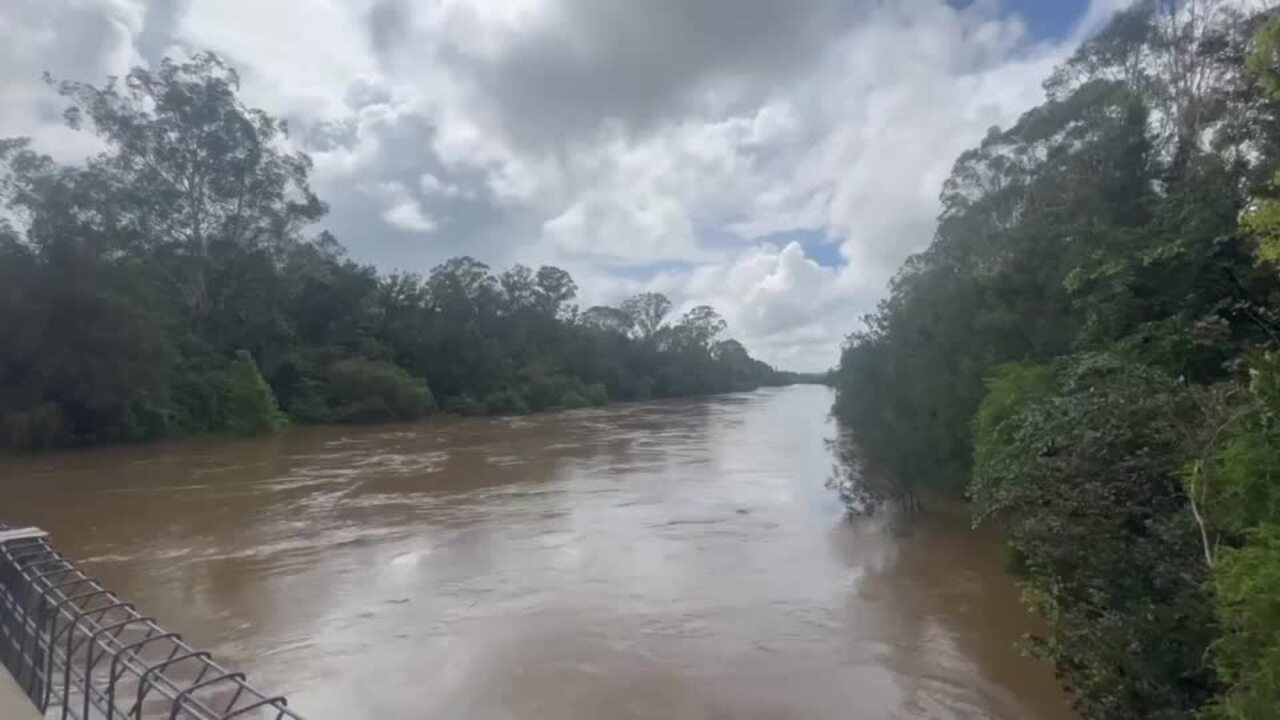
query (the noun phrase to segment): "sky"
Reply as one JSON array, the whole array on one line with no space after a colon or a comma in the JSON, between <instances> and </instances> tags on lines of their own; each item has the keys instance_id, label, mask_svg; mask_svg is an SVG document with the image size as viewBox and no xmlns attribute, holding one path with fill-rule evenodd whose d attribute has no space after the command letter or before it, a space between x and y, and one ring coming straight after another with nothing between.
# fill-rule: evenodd
<instances>
[{"instance_id":1,"label":"sky","mask_svg":"<svg viewBox=\"0 0 1280 720\"><path fill-rule=\"evenodd\" d=\"M314 159L313 186L332 210L315 230L330 229L358 262L424 274L449 256L472 255L499 270L515 263L561 265L578 280L580 305L611 304L642 290L663 291L679 309L711 303L754 355L786 370L823 370L837 362L842 341L886 293L886 284L904 258L928 245L939 209L938 192L955 158L994 125L1007 126L1042 99L1043 78L1128 0L4 0L0 19L0 136L31 136L37 148L70 163L99 149L93 137L61 126L61 101L41 82L41 74L95 82L198 50L214 50L239 70L243 100L289 120L291 144Z\"/></svg>"}]
</instances>

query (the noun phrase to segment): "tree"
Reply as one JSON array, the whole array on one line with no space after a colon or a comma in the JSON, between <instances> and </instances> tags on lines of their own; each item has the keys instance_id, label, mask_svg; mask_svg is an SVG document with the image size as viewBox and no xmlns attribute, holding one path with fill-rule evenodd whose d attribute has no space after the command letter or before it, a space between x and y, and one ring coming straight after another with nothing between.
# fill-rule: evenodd
<instances>
[{"instance_id":1,"label":"tree","mask_svg":"<svg viewBox=\"0 0 1280 720\"><path fill-rule=\"evenodd\" d=\"M235 95L239 85L237 74L212 53L201 53L182 63L165 58L156 73L137 67L125 77L122 89L114 81L101 88L79 82L48 80L74 104L65 113L70 126L79 128L86 118L113 150L92 161L91 169L108 175L118 189L128 189L130 202L117 221L157 242L179 242L198 257L216 240L237 244L271 243L294 237L303 227L323 214L326 208L308 188L307 177L311 164L306 155L281 153L277 144L286 132L284 123L261 111L246 108Z\"/></svg>"},{"instance_id":2,"label":"tree","mask_svg":"<svg viewBox=\"0 0 1280 720\"><path fill-rule=\"evenodd\" d=\"M365 422L414 419L436 407L467 413L509 413L742 387L780 378L772 372L743 375L731 385L701 338L679 352L659 349L656 337L671 303L659 295L641 296L634 305L646 327L644 340L629 336L636 323L619 308L597 308L578 317L574 279L562 268L516 266L498 274L474 257L451 258L423 277L400 273L387 275L347 257L337 238L324 231L307 237L326 207L309 189L310 159L284 149L285 123L240 101L235 73L212 54L198 54L99 85L49 80L71 104L66 120L100 135L106 149L83 164L61 166L22 139L0 140L0 439L11 449L39 449L69 444L148 439L187 432L266 432L281 423L278 405L296 422Z\"/></svg>"},{"instance_id":3,"label":"tree","mask_svg":"<svg viewBox=\"0 0 1280 720\"><path fill-rule=\"evenodd\" d=\"M1280 688L1280 548L1280 474L1280 361L1273 353L1253 357L1250 383L1240 402L1222 404L1213 423L1224 435L1225 442L1208 446L1209 455L1188 469L1189 494L1201 503L1197 516L1205 543L1205 563L1213 579L1214 607L1223 635L1210 650L1216 668L1230 687L1214 705L1211 717L1238 719L1264 717L1273 711Z\"/></svg>"},{"instance_id":4,"label":"tree","mask_svg":"<svg viewBox=\"0 0 1280 720\"><path fill-rule=\"evenodd\" d=\"M198 315L219 301L205 284L203 260L214 245L280 248L327 211L310 189L306 180L312 163L305 155L280 152L277 145L287 130L284 123L259 110L248 109L237 98L238 76L216 56L203 52L182 63L165 58L156 73L137 67L124 78L123 87L113 81L100 88L82 82L49 80L73 105L66 111L66 120L75 129L87 120L112 149L91 161L85 171L102 178L105 189L113 195L112 212L103 219L117 229L154 246L172 245L190 261L190 302Z\"/></svg>"},{"instance_id":5,"label":"tree","mask_svg":"<svg viewBox=\"0 0 1280 720\"><path fill-rule=\"evenodd\" d=\"M534 281L532 271L526 266L517 264L500 275L499 282L503 293L507 311L513 313L534 306L538 298L538 289Z\"/></svg>"},{"instance_id":6,"label":"tree","mask_svg":"<svg viewBox=\"0 0 1280 720\"><path fill-rule=\"evenodd\" d=\"M663 320L671 308L671 302L664 294L653 292L644 292L627 299L620 308L629 318L638 338L645 341L651 340L660 328Z\"/></svg>"},{"instance_id":7,"label":"tree","mask_svg":"<svg viewBox=\"0 0 1280 720\"><path fill-rule=\"evenodd\" d=\"M672 349L684 351L697 351L708 352L715 337L725 330L727 326L725 322L714 309L706 305L701 305L693 308L686 313L675 326L669 329L667 341Z\"/></svg>"},{"instance_id":8,"label":"tree","mask_svg":"<svg viewBox=\"0 0 1280 720\"><path fill-rule=\"evenodd\" d=\"M1063 363L1051 381L1043 369L1008 370L996 381L982 408L973 491L978 519L998 519L1004 529L1035 607L1054 622L1054 636L1037 647L1058 664L1086 717L1188 717L1218 690L1214 673L1201 662L1212 641L1211 603L1205 588L1206 570L1178 476L1191 456L1180 423L1193 422L1197 411L1188 391L1163 374L1116 357L1088 355Z\"/></svg>"},{"instance_id":9,"label":"tree","mask_svg":"<svg viewBox=\"0 0 1280 720\"><path fill-rule=\"evenodd\" d=\"M536 279L540 309L549 316L558 317L568 302L575 298L577 293L577 286L570 275L562 269L554 266L543 266L538 269Z\"/></svg>"},{"instance_id":10,"label":"tree","mask_svg":"<svg viewBox=\"0 0 1280 720\"><path fill-rule=\"evenodd\" d=\"M1280 98L1276 98L1277 19L1272 13L1249 17L1224 2L1149 0L1122 11L1048 79L1046 100L1007 129L995 128L959 157L941 192L942 213L930 247L907 259L865 327L849 336L835 374L837 415L851 430L860 460L908 499L936 493L970 497L978 518L1001 526L1029 602L1048 619L1049 631L1035 647L1054 660L1086 717L1270 717L1278 686L1275 609L1274 454L1263 379L1274 374L1267 358L1280 349L1280 241L1275 176L1280 154Z\"/></svg>"},{"instance_id":11,"label":"tree","mask_svg":"<svg viewBox=\"0 0 1280 720\"><path fill-rule=\"evenodd\" d=\"M261 375L253 358L247 351L239 350L228 369L227 426L232 432L249 435L271 432L279 428L282 423L274 395Z\"/></svg>"},{"instance_id":12,"label":"tree","mask_svg":"<svg viewBox=\"0 0 1280 720\"><path fill-rule=\"evenodd\" d=\"M327 390L329 397L326 421L348 423L385 422L391 420L411 420L424 416L435 409L434 398L425 383L412 377L402 369L390 363L358 359L346 359L333 364L328 370Z\"/></svg>"},{"instance_id":13,"label":"tree","mask_svg":"<svg viewBox=\"0 0 1280 720\"><path fill-rule=\"evenodd\" d=\"M581 325L602 332L628 335L634 327L634 318L622 309L605 306L593 306L584 311L580 319Z\"/></svg>"}]
</instances>

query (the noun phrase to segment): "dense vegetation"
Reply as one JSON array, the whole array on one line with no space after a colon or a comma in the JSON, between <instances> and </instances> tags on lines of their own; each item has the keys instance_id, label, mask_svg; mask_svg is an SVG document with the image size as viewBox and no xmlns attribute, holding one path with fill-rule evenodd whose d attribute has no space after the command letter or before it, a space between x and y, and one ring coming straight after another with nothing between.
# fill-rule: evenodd
<instances>
[{"instance_id":1,"label":"dense vegetation","mask_svg":"<svg viewBox=\"0 0 1280 720\"><path fill-rule=\"evenodd\" d=\"M942 192L943 211L931 246L908 260L891 285L891 294L846 345L837 374L837 413L848 421L868 458L895 478L900 495L968 494L978 520L999 524L1031 604L1050 621L1051 631L1033 646L1052 659L1086 718L1280 718L1280 199L1280 15L1249 15L1212 0L1148 0L1121 14L1046 81L1047 101L961 156Z\"/></svg>"},{"instance_id":2,"label":"dense vegetation","mask_svg":"<svg viewBox=\"0 0 1280 720\"><path fill-rule=\"evenodd\" d=\"M439 408L458 413L516 413L625 400L747 389L788 379L750 356L739 342L719 338L726 324L710 307L696 307L669 323L671 303L661 294L642 293L621 306L577 310L575 281L561 268L516 266L498 275L472 257L455 257L423 277L402 273L386 275L345 258L339 242L327 233L307 235L327 209L308 187L309 158L286 150L284 123L237 100L237 76L213 55L200 55L183 62L166 61L155 72L139 69L104 86L48 81L69 103L67 123L94 131L107 149L80 166L59 165L21 139L0 140L0 447L23 449L211 431L264 432L285 422L365 422L415 418Z\"/></svg>"}]
</instances>

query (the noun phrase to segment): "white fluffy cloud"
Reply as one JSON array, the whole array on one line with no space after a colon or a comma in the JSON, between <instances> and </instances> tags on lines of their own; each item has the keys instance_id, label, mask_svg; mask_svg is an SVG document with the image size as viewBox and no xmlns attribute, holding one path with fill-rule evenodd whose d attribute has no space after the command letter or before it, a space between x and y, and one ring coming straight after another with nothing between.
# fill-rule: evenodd
<instances>
[{"instance_id":1,"label":"white fluffy cloud","mask_svg":"<svg viewBox=\"0 0 1280 720\"><path fill-rule=\"evenodd\" d=\"M404 185L394 182L381 184L377 189L377 193L383 196L388 202L388 206L380 216L384 221L395 228L408 232L419 233L428 233L434 231L437 226L435 220L424 211L417 200Z\"/></svg>"},{"instance_id":2,"label":"white fluffy cloud","mask_svg":"<svg viewBox=\"0 0 1280 720\"><path fill-rule=\"evenodd\" d=\"M1057 62L1125 0L1094 0L1079 27L1055 40L1032 41L1018 15L1002 12L999 0L977 0L960 8L943 0L860 1L776 0L272 0L17 0L0 8L0 134L26 134L66 156L93 149L83 136L71 145L57 123L57 102L38 81L41 70L94 81L173 51L212 48L238 66L248 101L290 119L294 142L316 159L315 185L334 210L327 222L354 256L383 266L421 271L452 255L467 253L498 266L516 262L561 264L578 278L586 303L617 300L624 293L646 288L663 290L681 307L705 301L717 307L749 349L772 363L800 369L821 369L836 361L840 341L873 306L898 262L928 242L938 208L937 193L955 157L994 124L1007 124L1040 99L1040 82Z\"/></svg>"}]
</instances>

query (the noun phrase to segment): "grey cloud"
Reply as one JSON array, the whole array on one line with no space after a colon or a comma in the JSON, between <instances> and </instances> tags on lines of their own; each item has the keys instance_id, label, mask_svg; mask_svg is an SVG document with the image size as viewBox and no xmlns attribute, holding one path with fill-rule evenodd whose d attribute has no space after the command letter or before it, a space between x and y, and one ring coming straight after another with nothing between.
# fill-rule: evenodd
<instances>
[{"instance_id":1,"label":"grey cloud","mask_svg":"<svg viewBox=\"0 0 1280 720\"><path fill-rule=\"evenodd\" d=\"M336 235L361 262L372 262L383 267L422 272L449 257L460 254L470 254L498 262L510 252L509 242L511 218L497 207L489 196L484 176L478 171L454 170L443 165L431 149L435 128L421 115L406 115L363 129L375 138L361 138L353 121L309 123L303 118L290 119L303 148L315 152L339 152L354 148L358 143L376 140L377 152L366 160L356 179L348 176L332 178L316 177L317 190L331 202L331 212L321 224ZM383 189L391 184L399 188L436 222L437 229L429 234L409 232L386 223L380 218L388 208L388 198ZM449 194L429 193L423 189L422 174L427 173L457 191Z\"/></svg>"},{"instance_id":2,"label":"grey cloud","mask_svg":"<svg viewBox=\"0 0 1280 720\"><path fill-rule=\"evenodd\" d=\"M132 40L140 22L136 8L121 2L105 2L89 5L61 0L12 0L0 4L0 75L0 136L31 136L47 142L38 148L60 158L90 152L97 146L92 138L66 130L61 117L67 103L40 81L46 71L57 79L104 81L107 76L123 74L134 59ZM58 141L48 143L55 135Z\"/></svg>"},{"instance_id":3,"label":"grey cloud","mask_svg":"<svg viewBox=\"0 0 1280 720\"><path fill-rule=\"evenodd\" d=\"M37 83L41 72L47 71L59 78L100 78L108 66L106 59L132 41L120 22L123 8L109 3L85 6L65 1L18 0L0 10L5 24L13 31L14 37L4 42L5 49L0 52L5 61L0 63L0 75L5 85ZM46 41L33 40L46 37Z\"/></svg>"},{"instance_id":4,"label":"grey cloud","mask_svg":"<svg viewBox=\"0 0 1280 720\"><path fill-rule=\"evenodd\" d=\"M135 42L138 52L148 64L157 65L173 44L173 35L183 14L192 0L150 0L147 5L142 28Z\"/></svg>"},{"instance_id":5,"label":"grey cloud","mask_svg":"<svg viewBox=\"0 0 1280 720\"><path fill-rule=\"evenodd\" d=\"M365 21L371 44L380 55L393 48L406 38L411 12L406 0L377 0L366 14Z\"/></svg>"},{"instance_id":6,"label":"grey cloud","mask_svg":"<svg viewBox=\"0 0 1280 720\"><path fill-rule=\"evenodd\" d=\"M591 132L610 120L629 131L643 131L667 119L698 108L707 101L706 85L711 80L739 81L742 89L754 90L791 73L821 55L832 39L847 29L859 4L832 0L702 0L694 3L687 0L564 0L555 16L564 22L539 26L519 35L493 63L479 64L460 47L444 56L471 75L493 105L508 135L526 144L569 141Z\"/></svg>"}]
</instances>

